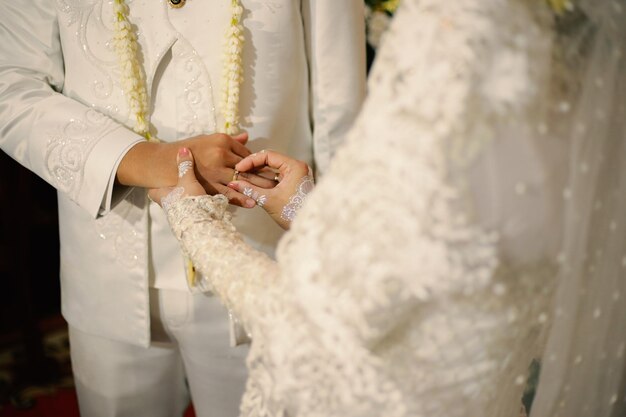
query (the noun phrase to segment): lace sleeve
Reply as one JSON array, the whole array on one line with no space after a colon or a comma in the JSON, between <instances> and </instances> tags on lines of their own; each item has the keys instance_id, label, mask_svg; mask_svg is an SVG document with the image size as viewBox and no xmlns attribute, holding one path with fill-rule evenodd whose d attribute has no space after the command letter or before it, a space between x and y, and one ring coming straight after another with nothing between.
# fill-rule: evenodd
<instances>
[{"instance_id":1,"label":"lace sleeve","mask_svg":"<svg viewBox=\"0 0 626 417\"><path fill-rule=\"evenodd\" d=\"M232 313L240 319L245 328L249 331L256 309L250 302L257 302L265 288L277 280L278 269L275 263L264 253L256 250L244 242L241 236L230 221L230 215L227 211L228 201L223 195L211 196L187 197L164 204L170 224L175 235L181 243L183 250L202 277L201 287L215 293Z\"/></svg>"}]
</instances>

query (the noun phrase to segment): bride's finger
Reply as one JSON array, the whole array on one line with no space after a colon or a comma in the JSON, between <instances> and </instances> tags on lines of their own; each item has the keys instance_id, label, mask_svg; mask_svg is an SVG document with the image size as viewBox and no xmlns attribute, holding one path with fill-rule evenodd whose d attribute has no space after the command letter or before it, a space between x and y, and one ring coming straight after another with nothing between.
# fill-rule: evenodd
<instances>
[{"instance_id":1,"label":"bride's finger","mask_svg":"<svg viewBox=\"0 0 626 417\"><path fill-rule=\"evenodd\" d=\"M263 150L248 156L238 162L235 168L241 172L247 172L267 166L282 172L284 170L291 164L298 161L287 156L274 151Z\"/></svg>"},{"instance_id":2,"label":"bride's finger","mask_svg":"<svg viewBox=\"0 0 626 417\"><path fill-rule=\"evenodd\" d=\"M273 180L280 185L286 182L286 187L295 186L292 182L301 180L299 179L310 174L309 166L305 162L291 158L275 151L262 151L245 158L236 165L237 171L248 171L257 169L263 167L268 167L278 171L274 176Z\"/></svg>"},{"instance_id":3,"label":"bride's finger","mask_svg":"<svg viewBox=\"0 0 626 417\"><path fill-rule=\"evenodd\" d=\"M228 184L228 187L255 201L257 206L262 207L267 203L269 197L267 192L268 190L256 186L246 181L233 181Z\"/></svg>"},{"instance_id":4,"label":"bride's finger","mask_svg":"<svg viewBox=\"0 0 626 417\"><path fill-rule=\"evenodd\" d=\"M238 172L238 179L243 179L252 184L262 188L269 189L276 187L278 174L273 171L264 171L260 172L256 171L254 173L250 172Z\"/></svg>"},{"instance_id":5,"label":"bride's finger","mask_svg":"<svg viewBox=\"0 0 626 417\"><path fill-rule=\"evenodd\" d=\"M204 187L199 183L195 174L194 165L194 159L191 151L187 148L180 148L177 154L178 180L177 188L183 188L185 196L197 196L206 194Z\"/></svg>"}]
</instances>

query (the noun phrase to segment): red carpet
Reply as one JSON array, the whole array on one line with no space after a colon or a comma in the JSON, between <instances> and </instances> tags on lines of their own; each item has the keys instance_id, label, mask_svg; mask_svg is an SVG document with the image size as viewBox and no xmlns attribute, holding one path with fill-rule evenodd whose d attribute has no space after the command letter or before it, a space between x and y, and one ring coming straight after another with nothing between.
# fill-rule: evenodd
<instances>
[{"instance_id":1,"label":"red carpet","mask_svg":"<svg viewBox=\"0 0 626 417\"><path fill-rule=\"evenodd\" d=\"M60 389L53 393L35 397L37 401L33 407L28 409L17 409L10 404L0 408L0 417L80 417L75 391L69 388ZM195 413L191 405L185 413L183 417L195 417Z\"/></svg>"},{"instance_id":2,"label":"red carpet","mask_svg":"<svg viewBox=\"0 0 626 417\"><path fill-rule=\"evenodd\" d=\"M13 405L8 405L0 409L0 417L80 417L78 410L78 403L76 400L76 392L71 388L63 388L49 394L36 396L37 401L32 408L22 409L15 408ZM190 406L185 413L184 417L195 417L194 408Z\"/></svg>"},{"instance_id":3,"label":"red carpet","mask_svg":"<svg viewBox=\"0 0 626 417\"><path fill-rule=\"evenodd\" d=\"M37 401L33 408L27 409L16 409L13 405L8 405L0 410L0 416L5 417L79 417L78 408L75 391L69 388L65 388L57 391L57 392L36 397Z\"/></svg>"},{"instance_id":4,"label":"red carpet","mask_svg":"<svg viewBox=\"0 0 626 417\"><path fill-rule=\"evenodd\" d=\"M24 364L28 360L18 339L14 340L0 337L0 417L80 417L71 371L71 367L69 355L69 344L65 322L61 318L44 330L44 341L46 357L57 363L55 377L48 379L48 383L40 385L30 382L25 376L20 374ZM191 405L181 417L196 417Z\"/></svg>"}]
</instances>

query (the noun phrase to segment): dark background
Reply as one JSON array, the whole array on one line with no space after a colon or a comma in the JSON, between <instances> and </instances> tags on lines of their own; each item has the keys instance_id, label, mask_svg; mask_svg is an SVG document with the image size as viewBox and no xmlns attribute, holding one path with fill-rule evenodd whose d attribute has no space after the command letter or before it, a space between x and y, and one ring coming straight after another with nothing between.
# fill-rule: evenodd
<instances>
[{"instance_id":1,"label":"dark background","mask_svg":"<svg viewBox=\"0 0 626 417\"><path fill-rule=\"evenodd\" d=\"M0 152L0 247L0 343L14 341L24 330L25 322L33 319L37 321L58 315L60 311L59 278L59 246L57 212L56 191L41 179L24 168L5 154Z\"/></svg>"},{"instance_id":2,"label":"dark background","mask_svg":"<svg viewBox=\"0 0 626 417\"><path fill-rule=\"evenodd\" d=\"M0 416L19 410L38 412L32 386L49 387L62 381L64 376L69 375L69 360L57 361L49 343L44 343L44 337L54 332L65 332L60 351L68 351L66 324L60 313L59 248L56 190L5 154L0 151L0 402Z\"/></svg>"}]
</instances>

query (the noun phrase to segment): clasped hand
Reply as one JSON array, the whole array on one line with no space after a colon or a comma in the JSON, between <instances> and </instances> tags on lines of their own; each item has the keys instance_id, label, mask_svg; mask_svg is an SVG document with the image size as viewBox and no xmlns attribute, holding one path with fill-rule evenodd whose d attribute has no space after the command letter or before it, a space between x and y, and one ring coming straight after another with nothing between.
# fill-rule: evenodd
<instances>
[{"instance_id":1,"label":"clasped hand","mask_svg":"<svg viewBox=\"0 0 626 417\"><path fill-rule=\"evenodd\" d=\"M292 218L284 213L294 195L310 175L309 168L307 164L274 151L263 151L247 156L236 164L232 176L232 180L228 184L228 189L245 196L241 205L248 207L260 206L283 228L288 230ZM196 174L197 167L191 149L184 147L178 150L177 158L178 174L178 183L176 187L166 187L149 190L149 195L151 199L161 205L162 200L176 188L183 189L180 197L206 195L208 187L200 182Z\"/></svg>"}]
</instances>

